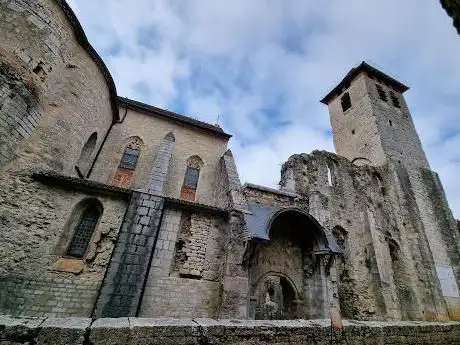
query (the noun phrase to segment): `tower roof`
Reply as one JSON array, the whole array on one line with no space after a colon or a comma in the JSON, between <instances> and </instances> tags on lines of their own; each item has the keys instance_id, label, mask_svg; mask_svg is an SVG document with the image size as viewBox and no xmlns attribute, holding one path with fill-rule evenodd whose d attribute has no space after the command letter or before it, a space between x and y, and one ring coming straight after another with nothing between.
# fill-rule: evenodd
<instances>
[{"instance_id":1,"label":"tower roof","mask_svg":"<svg viewBox=\"0 0 460 345\"><path fill-rule=\"evenodd\" d=\"M408 90L410 88L393 78L363 61L361 64L356 67L352 68L339 84L330 91L321 101L322 103L327 104L336 94L340 93L344 86L350 83L359 73L364 72L369 75L390 85L396 90L402 93Z\"/></svg>"}]
</instances>

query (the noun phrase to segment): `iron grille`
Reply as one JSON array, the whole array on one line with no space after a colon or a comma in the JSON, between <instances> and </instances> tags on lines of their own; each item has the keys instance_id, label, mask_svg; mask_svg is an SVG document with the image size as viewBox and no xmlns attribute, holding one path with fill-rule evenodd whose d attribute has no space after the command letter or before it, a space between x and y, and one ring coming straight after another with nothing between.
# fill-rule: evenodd
<instances>
[{"instance_id":1,"label":"iron grille","mask_svg":"<svg viewBox=\"0 0 460 345\"><path fill-rule=\"evenodd\" d=\"M83 257L96 225L100 215L99 211L93 207L88 207L84 211L80 220L75 229L74 234L70 243L67 251L67 255L75 257Z\"/></svg>"},{"instance_id":2,"label":"iron grille","mask_svg":"<svg viewBox=\"0 0 460 345\"><path fill-rule=\"evenodd\" d=\"M128 148L126 148L124 152L120 163L120 167L126 169L135 170L137 163L137 162L139 155L139 150Z\"/></svg>"}]
</instances>

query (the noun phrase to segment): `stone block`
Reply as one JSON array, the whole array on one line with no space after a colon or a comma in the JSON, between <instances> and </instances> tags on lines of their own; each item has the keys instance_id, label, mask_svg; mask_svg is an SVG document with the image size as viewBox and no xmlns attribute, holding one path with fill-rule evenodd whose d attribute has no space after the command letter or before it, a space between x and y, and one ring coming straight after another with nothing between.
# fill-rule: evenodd
<instances>
[{"instance_id":1,"label":"stone block","mask_svg":"<svg viewBox=\"0 0 460 345\"><path fill-rule=\"evenodd\" d=\"M162 319L140 318L130 318L132 337L132 344L138 345L183 344L198 344L199 330L198 325L191 320L185 319Z\"/></svg>"},{"instance_id":2,"label":"stone block","mask_svg":"<svg viewBox=\"0 0 460 345\"><path fill-rule=\"evenodd\" d=\"M64 272L68 272L77 274L81 272L84 268L84 260L78 259L59 258L58 260L53 263L53 270Z\"/></svg>"},{"instance_id":3,"label":"stone block","mask_svg":"<svg viewBox=\"0 0 460 345\"><path fill-rule=\"evenodd\" d=\"M123 317L119 318L103 318L95 320L91 326L90 334L89 339L93 345L123 345L130 344L131 340L130 324L129 319L130 318Z\"/></svg>"},{"instance_id":4,"label":"stone block","mask_svg":"<svg viewBox=\"0 0 460 345\"><path fill-rule=\"evenodd\" d=\"M91 319L87 318L70 317L66 318L47 318L42 324L36 338L36 345L80 345L84 344L86 332L91 324Z\"/></svg>"},{"instance_id":5,"label":"stone block","mask_svg":"<svg viewBox=\"0 0 460 345\"><path fill-rule=\"evenodd\" d=\"M45 318L39 317L36 318L32 317L27 317L17 318L7 315L0 315L0 343L4 340L14 339L20 342L32 342L36 335L38 327L45 321Z\"/></svg>"}]
</instances>

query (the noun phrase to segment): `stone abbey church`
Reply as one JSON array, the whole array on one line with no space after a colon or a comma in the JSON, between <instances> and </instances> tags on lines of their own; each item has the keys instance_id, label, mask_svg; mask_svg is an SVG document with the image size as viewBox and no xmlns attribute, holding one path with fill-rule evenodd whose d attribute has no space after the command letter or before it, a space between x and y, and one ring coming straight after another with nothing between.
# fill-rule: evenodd
<instances>
[{"instance_id":1,"label":"stone abbey church","mask_svg":"<svg viewBox=\"0 0 460 345\"><path fill-rule=\"evenodd\" d=\"M88 41L74 14L64 0L0 0L0 313L18 316L147 317L188 317L254 319L307 319L342 318L360 320L460 320L460 237L437 174L431 170L403 96L408 87L364 62L354 68L321 100L329 109L336 154L322 151L294 154L282 165L279 190L251 184L241 184L228 144L230 137L221 127L118 96L110 72Z\"/></svg>"}]
</instances>

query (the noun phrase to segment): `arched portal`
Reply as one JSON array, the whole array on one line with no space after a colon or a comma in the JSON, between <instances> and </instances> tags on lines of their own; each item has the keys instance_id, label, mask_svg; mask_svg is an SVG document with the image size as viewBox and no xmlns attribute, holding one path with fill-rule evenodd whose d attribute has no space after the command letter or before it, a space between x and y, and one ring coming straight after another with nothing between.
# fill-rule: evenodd
<instances>
[{"instance_id":1,"label":"arched portal","mask_svg":"<svg viewBox=\"0 0 460 345\"><path fill-rule=\"evenodd\" d=\"M295 208L287 208L276 212L270 219L266 230L269 240L263 241L252 241L251 246L251 254L248 259L250 290L250 317L257 319L275 319L318 318L324 317L328 314L326 272L328 263L327 258L340 251L334 240L328 237L318 222L309 214L303 210Z\"/></svg>"},{"instance_id":2,"label":"arched portal","mask_svg":"<svg viewBox=\"0 0 460 345\"><path fill-rule=\"evenodd\" d=\"M295 318L298 314L297 305L299 300L298 296L298 292L292 280L287 276L279 272L267 272L254 284L255 302L255 319L290 319Z\"/></svg>"}]
</instances>

